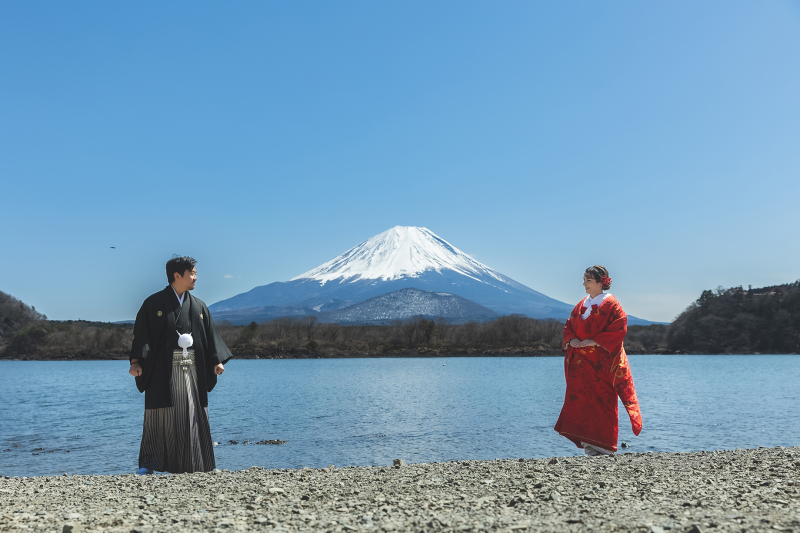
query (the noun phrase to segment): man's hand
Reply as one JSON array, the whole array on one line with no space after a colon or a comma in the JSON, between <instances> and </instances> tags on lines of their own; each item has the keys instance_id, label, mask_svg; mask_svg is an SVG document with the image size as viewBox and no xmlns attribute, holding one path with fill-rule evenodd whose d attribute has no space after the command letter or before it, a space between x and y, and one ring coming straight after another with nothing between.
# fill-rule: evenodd
<instances>
[{"instance_id":1,"label":"man's hand","mask_svg":"<svg viewBox=\"0 0 800 533\"><path fill-rule=\"evenodd\" d=\"M142 369L139 363L132 363L130 366L129 372L132 376L137 377L142 375Z\"/></svg>"},{"instance_id":2,"label":"man's hand","mask_svg":"<svg viewBox=\"0 0 800 533\"><path fill-rule=\"evenodd\" d=\"M216 375L220 375L224 372L224 368L223 364L220 363L214 367L214 371Z\"/></svg>"},{"instance_id":3,"label":"man's hand","mask_svg":"<svg viewBox=\"0 0 800 533\"><path fill-rule=\"evenodd\" d=\"M582 341L580 341L579 347L586 347L597 346L598 344L592 339L586 339Z\"/></svg>"}]
</instances>

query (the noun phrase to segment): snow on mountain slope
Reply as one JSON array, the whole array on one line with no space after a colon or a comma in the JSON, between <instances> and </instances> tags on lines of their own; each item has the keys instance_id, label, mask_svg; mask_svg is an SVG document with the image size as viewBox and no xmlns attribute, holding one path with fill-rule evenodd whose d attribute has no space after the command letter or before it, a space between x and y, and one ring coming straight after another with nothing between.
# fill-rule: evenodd
<instances>
[{"instance_id":1,"label":"snow on mountain slope","mask_svg":"<svg viewBox=\"0 0 800 533\"><path fill-rule=\"evenodd\" d=\"M426 228L414 227L396 226L361 243L335 258L313 269L290 280L312 279L320 281L323 285L330 281L336 280L353 282L362 279L396 280L405 277L416 277L427 271L451 270L477 280L488 276L502 282L506 281L505 277L459 250Z\"/></svg>"},{"instance_id":2,"label":"snow on mountain slope","mask_svg":"<svg viewBox=\"0 0 800 533\"><path fill-rule=\"evenodd\" d=\"M383 323L394 320L401 320L418 316L447 318L450 322L464 322L470 320L482 321L497 318L497 314L489 309L457 295L440 292L430 292L412 288L405 288L375 297L342 309L320 314L320 320L324 322L351 323Z\"/></svg>"}]
</instances>

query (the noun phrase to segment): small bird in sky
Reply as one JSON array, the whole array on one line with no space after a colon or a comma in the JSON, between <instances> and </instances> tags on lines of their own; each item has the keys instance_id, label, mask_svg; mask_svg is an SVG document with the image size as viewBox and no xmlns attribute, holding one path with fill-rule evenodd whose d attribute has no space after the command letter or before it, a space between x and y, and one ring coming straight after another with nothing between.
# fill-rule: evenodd
<instances>
[{"instance_id":1,"label":"small bird in sky","mask_svg":"<svg viewBox=\"0 0 800 533\"><path fill-rule=\"evenodd\" d=\"M113 249L117 248L114 246L109 247L112 249Z\"/></svg>"}]
</instances>

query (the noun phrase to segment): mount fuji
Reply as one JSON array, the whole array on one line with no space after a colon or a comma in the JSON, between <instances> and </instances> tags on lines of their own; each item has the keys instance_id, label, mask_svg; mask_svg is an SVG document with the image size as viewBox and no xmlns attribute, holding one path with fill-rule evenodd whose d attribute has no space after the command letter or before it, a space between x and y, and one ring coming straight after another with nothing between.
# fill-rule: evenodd
<instances>
[{"instance_id":1,"label":"mount fuji","mask_svg":"<svg viewBox=\"0 0 800 533\"><path fill-rule=\"evenodd\" d=\"M300 316L320 314L341 309L387 293L409 288L438 293L454 294L483 306L500 315L519 313L534 318L567 319L572 307L525 286L477 261L425 228L397 226L367 240L329 261L286 282L271 283L216 303L208 307L217 320L228 320L236 324L290 315Z\"/></svg>"}]
</instances>

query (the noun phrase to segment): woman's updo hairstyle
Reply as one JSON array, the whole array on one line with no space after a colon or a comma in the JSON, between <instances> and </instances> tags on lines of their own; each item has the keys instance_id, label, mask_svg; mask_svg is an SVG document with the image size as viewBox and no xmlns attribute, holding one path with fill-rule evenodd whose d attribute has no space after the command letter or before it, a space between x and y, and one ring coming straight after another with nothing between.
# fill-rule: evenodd
<instances>
[{"instance_id":1,"label":"woman's updo hairstyle","mask_svg":"<svg viewBox=\"0 0 800 533\"><path fill-rule=\"evenodd\" d=\"M585 273L597 282L600 283L603 290L607 290L610 289L611 283L612 281L609 275L608 271L604 266L600 265L596 265L586 269Z\"/></svg>"}]
</instances>

